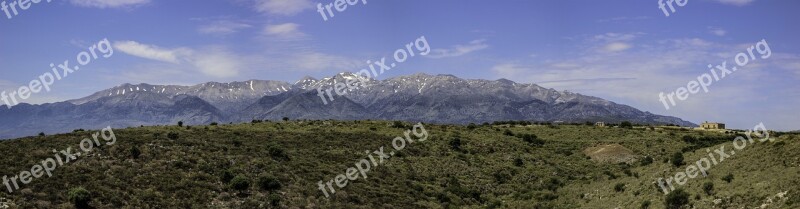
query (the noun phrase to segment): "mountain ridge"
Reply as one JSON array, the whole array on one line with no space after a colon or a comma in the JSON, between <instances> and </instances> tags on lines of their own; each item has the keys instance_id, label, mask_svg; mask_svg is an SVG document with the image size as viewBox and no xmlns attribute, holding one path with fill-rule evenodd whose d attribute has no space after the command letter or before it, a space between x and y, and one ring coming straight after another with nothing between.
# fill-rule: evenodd
<instances>
[{"instance_id":1,"label":"mountain ridge","mask_svg":"<svg viewBox=\"0 0 800 209\"><path fill-rule=\"evenodd\" d=\"M283 118L319 120L329 119L344 120L374 119L379 120L400 120L455 124L478 123L511 120L581 122L597 122L618 123L624 121L645 124L675 124L683 126L696 126L696 124L674 117L657 115L622 104L618 104L601 98L541 87L535 84L520 84L507 79L490 80L480 79L464 79L451 75L431 75L420 73L376 80L345 72L321 79L305 76L293 84L284 81L258 80L239 81L227 83L209 82L188 86L173 85L125 84L102 90L85 97L62 102L38 105L23 104L7 109L0 110L0 117L10 119L0 123L0 138L16 137L36 134L40 132L56 133L111 124L122 127L171 124L181 120L188 125L215 122L246 122L256 119L279 120ZM347 90L328 104L324 103L317 90L335 89L336 83L344 83L355 78L361 85Z\"/></svg>"}]
</instances>

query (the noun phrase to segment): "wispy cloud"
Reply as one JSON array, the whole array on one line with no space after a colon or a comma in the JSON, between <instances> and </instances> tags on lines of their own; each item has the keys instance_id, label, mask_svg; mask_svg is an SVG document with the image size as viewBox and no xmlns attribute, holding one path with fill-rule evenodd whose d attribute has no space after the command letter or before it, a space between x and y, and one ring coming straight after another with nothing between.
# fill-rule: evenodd
<instances>
[{"instance_id":1,"label":"wispy cloud","mask_svg":"<svg viewBox=\"0 0 800 209\"><path fill-rule=\"evenodd\" d=\"M85 7L104 8L113 8L130 7L142 5L150 3L150 0L69 0L74 5Z\"/></svg>"},{"instance_id":2,"label":"wispy cloud","mask_svg":"<svg viewBox=\"0 0 800 209\"><path fill-rule=\"evenodd\" d=\"M239 74L241 60L239 60L238 56L228 51L223 47L208 47L201 50L195 50L188 48L183 48L167 49L153 45L143 44L133 41L118 41L113 44L114 48L122 52L133 56L180 65L187 65L208 76L219 78L231 77Z\"/></svg>"},{"instance_id":3,"label":"wispy cloud","mask_svg":"<svg viewBox=\"0 0 800 209\"><path fill-rule=\"evenodd\" d=\"M200 26L197 31L203 34L222 36L229 35L239 32L244 29L250 28L253 26L246 23L229 20L218 20L208 24Z\"/></svg>"},{"instance_id":4,"label":"wispy cloud","mask_svg":"<svg viewBox=\"0 0 800 209\"><path fill-rule=\"evenodd\" d=\"M490 46L487 44L485 44L486 39L480 39L478 40L474 40L469 43L465 45L456 45L449 49L433 49L431 54L427 57L434 58L441 58L456 57L465 55L470 53L488 48Z\"/></svg>"},{"instance_id":5,"label":"wispy cloud","mask_svg":"<svg viewBox=\"0 0 800 209\"><path fill-rule=\"evenodd\" d=\"M714 0L716 1L725 4L739 6L744 6L749 4L755 1L756 0Z\"/></svg>"},{"instance_id":6,"label":"wispy cloud","mask_svg":"<svg viewBox=\"0 0 800 209\"><path fill-rule=\"evenodd\" d=\"M632 45L627 43L621 42L612 42L614 43L610 43L602 47L602 51L605 52L611 52L611 53L624 51L629 49L633 47Z\"/></svg>"},{"instance_id":7,"label":"wispy cloud","mask_svg":"<svg viewBox=\"0 0 800 209\"><path fill-rule=\"evenodd\" d=\"M265 35L270 36L287 39L298 39L306 37L307 35L299 30L300 25L295 23L285 23L283 24L272 24L265 26L262 32Z\"/></svg>"},{"instance_id":8,"label":"wispy cloud","mask_svg":"<svg viewBox=\"0 0 800 209\"><path fill-rule=\"evenodd\" d=\"M135 56L148 59L166 62L175 63L180 63L181 61L179 57L191 54L191 50L185 48L169 49L160 48L160 47L152 45L143 44L133 41L118 41L113 44L114 48L124 53Z\"/></svg>"},{"instance_id":9,"label":"wispy cloud","mask_svg":"<svg viewBox=\"0 0 800 209\"><path fill-rule=\"evenodd\" d=\"M710 33L717 36L725 36L727 33L727 31L721 28L717 27L709 27L709 33Z\"/></svg>"},{"instance_id":10,"label":"wispy cloud","mask_svg":"<svg viewBox=\"0 0 800 209\"><path fill-rule=\"evenodd\" d=\"M613 18L599 19L595 21L601 23L610 22L629 22L643 20L649 19L651 17L645 16L637 16L635 17L615 17Z\"/></svg>"},{"instance_id":11,"label":"wispy cloud","mask_svg":"<svg viewBox=\"0 0 800 209\"><path fill-rule=\"evenodd\" d=\"M630 41L644 34L645 33L637 32L635 33L608 33L596 35L593 38L594 40L608 42Z\"/></svg>"},{"instance_id":12,"label":"wispy cloud","mask_svg":"<svg viewBox=\"0 0 800 209\"><path fill-rule=\"evenodd\" d=\"M309 0L255 0L255 7L256 11L265 13L269 14L278 15L291 16L299 13L307 9L313 8L313 3Z\"/></svg>"}]
</instances>

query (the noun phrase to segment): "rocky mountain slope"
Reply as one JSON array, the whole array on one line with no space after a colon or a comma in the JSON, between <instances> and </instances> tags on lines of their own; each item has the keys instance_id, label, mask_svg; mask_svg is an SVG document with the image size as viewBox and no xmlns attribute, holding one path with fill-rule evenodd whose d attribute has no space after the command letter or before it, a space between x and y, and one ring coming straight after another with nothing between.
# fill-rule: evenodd
<instances>
[{"instance_id":1,"label":"rocky mountain slope","mask_svg":"<svg viewBox=\"0 0 800 209\"><path fill-rule=\"evenodd\" d=\"M0 134L0 139L32 135L39 133L60 133L82 128L94 128L107 126L122 127L145 125L171 124L182 121L189 125L216 122L241 122L256 119L278 120L284 117L295 119L329 119L346 120L369 119L419 121L433 123L477 123L510 120L582 122L591 121L601 121L612 123L627 121L644 124L675 124L685 126L696 126L692 123L675 117L657 115L603 99L565 91L549 89L533 84L520 84L506 79L496 80L463 79L450 75L437 75L417 74L380 80L366 79L350 73L341 73L332 77L320 79L305 77L293 84L280 81L265 81L255 80L227 83L211 82L190 86L137 84L125 84L101 91L83 98L58 103L38 105L21 104L10 108L0 107ZM334 93L334 101L323 102L317 90L335 89L337 83L346 83L359 80L357 88L345 89L346 94L340 96Z\"/></svg>"}]
</instances>

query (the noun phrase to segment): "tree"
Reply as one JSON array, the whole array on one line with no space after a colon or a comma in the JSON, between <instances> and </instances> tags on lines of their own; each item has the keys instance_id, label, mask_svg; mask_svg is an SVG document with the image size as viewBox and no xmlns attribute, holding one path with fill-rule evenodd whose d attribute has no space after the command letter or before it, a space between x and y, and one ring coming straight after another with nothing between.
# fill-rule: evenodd
<instances>
[{"instance_id":1,"label":"tree","mask_svg":"<svg viewBox=\"0 0 800 209\"><path fill-rule=\"evenodd\" d=\"M89 208L89 203L91 200L91 196L90 192L82 187L75 187L77 188L73 188L68 191L68 197L69 201L73 203L75 207L81 209L85 208Z\"/></svg>"},{"instance_id":2,"label":"tree","mask_svg":"<svg viewBox=\"0 0 800 209\"><path fill-rule=\"evenodd\" d=\"M289 121L289 118L287 117L283 117L282 120L285 121Z\"/></svg>"},{"instance_id":3,"label":"tree","mask_svg":"<svg viewBox=\"0 0 800 209\"><path fill-rule=\"evenodd\" d=\"M684 160L683 153L681 152L678 152L674 153L671 159L672 163L675 167L678 167L684 165Z\"/></svg>"},{"instance_id":4,"label":"tree","mask_svg":"<svg viewBox=\"0 0 800 209\"><path fill-rule=\"evenodd\" d=\"M179 127L183 127L184 122L183 121L179 121L178 124Z\"/></svg>"},{"instance_id":5,"label":"tree","mask_svg":"<svg viewBox=\"0 0 800 209\"><path fill-rule=\"evenodd\" d=\"M679 209L683 206L688 204L689 202L689 197L690 195L681 188L678 188L667 195L665 199L665 205L667 209Z\"/></svg>"},{"instance_id":6,"label":"tree","mask_svg":"<svg viewBox=\"0 0 800 209\"><path fill-rule=\"evenodd\" d=\"M633 126L632 123L627 121L623 121L620 125L621 128L626 128L630 129L634 127Z\"/></svg>"}]
</instances>

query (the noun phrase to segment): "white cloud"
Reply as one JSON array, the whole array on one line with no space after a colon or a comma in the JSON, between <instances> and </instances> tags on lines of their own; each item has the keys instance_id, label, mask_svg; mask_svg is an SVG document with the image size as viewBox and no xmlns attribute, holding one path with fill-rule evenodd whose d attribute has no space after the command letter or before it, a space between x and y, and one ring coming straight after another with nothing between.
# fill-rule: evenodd
<instances>
[{"instance_id":1,"label":"white cloud","mask_svg":"<svg viewBox=\"0 0 800 209\"><path fill-rule=\"evenodd\" d=\"M738 6L742 6L747 5L755 1L756 0L714 0L720 3L732 5Z\"/></svg>"},{"instance_id":2,"label":"white cloud","mask_svg":"<svg viewBox=\"0 0 800 209\"><path fill-rule=\"evenodd\" d=\"M235 57L237 56L220 47L213 47L202 51L207 51L206 53L202 53L195 56L192 63L200 72L213 77L223 78L237 76L241 67L242 62Z\"/></svg>"},{"instance_id":3,"label":"white cloud","mask_svg":"<svg viewBox=\"0 0 800 209\"><path fill-rule=\"evenodd\" d=\"M635 17L618 17L603 19L599 19L595 21L601 23L608 22L630 22L644 20L651 18L647 16L637 16Z\"/></svg>"},{"instance_id":4,"label":"white cloud","mask_svg":"<svg viewBox=\"0 0 800 209\"><path fill-rule=\"evenodd\" d=\"M277 15L282 15L289 16L297 14L301 12L306 9L313 8L313 3L309 0L255 0L255 7L256 11Z\"/></svg>"},{"instance_id":5,"label":"white cloud","mask_svg":"<svg viewBox=\"0 0 800 209\"><path fill-rule=\"evenodd\" d=\"M268 25L264 28L263 32L266 36L267 35L282 37L292 37L305 36L305 34L301 32L300 31L299 29L300 25L293 23L285 23L283 24Z\"/></svg>"},{"instance_id":6,"label":"white cloud","mask_svg":"<svg viewBox=\"0 0 800 209\"><path fill-rule=\"evenodd\" d=\"M160 61L174 63L181 63L180 56L191 53L192 51L184 48L172 49L165 49L155 46L151 45L143 44L133 41L118 41L113 44L114 48L127 54L143 58Z\"/></svg>"},{"instance_id":7,"label":"white cloud","mask_svg":"<svg viewBox=\"0 0 800 209\"><path fill-rule=\"evenodd\" d=\"M127 7L143 5L151 2L149 0L69 0L74 5L85 7L106 8L114 8Z\"/></svg>"},{"instance_id":8,"label":"white cloud","mask_svg":"<svg viewBox=\"0 0 800 209\"><path fill-rule=\"evenodd\" d=\"M709 27L709 33L710 33L717 36L725 36L727 33L727 31L721 28L715 27Z\"/></svg>"},{"instance_id":9,"label":"white cloud","mask_svg":"<svg viewBox=\"0 0 800 209\"><path fill-rule=\"evenodd\" d=\"M241 68L241 60L234 54L229 52L222 47L209 47L202 50L196 50L185 48L167 49L152 45L143 44L133 41L119 41L114 43L114 48L122 52L130 55L153 60L175 64L181 66L191 66L191 68L211 77L222 78L236 76Z\"/></svg>"},{"instance_id":10,"label":"white cloud","mask_svg":"<svg viewBox=\"0 0 800 209\"><path fill-rule=\"evenodd\" d=\"M454 46L450 49L433 49L431 54L427 57L434 58L439 58L456 57L461 56L477 51L485 49L489 47L489 45L484 43L486 39L478 39L480 40L475 40L466 45L458 45Z\"/></svg>"},{"instance_id":11,"label":"white cloud","mask_svg":"<svg viewBox=\"0 0 800 209\"><path fill-rule=\"evenodd\" d=\"M603 34L596 35L592 38L595 40L609 42L632 41L630 40L632 40L639 37L640 36L645 34L643 33L607 33Z\"/></svg>"},{"instance_id":12,"label":"white cloud","mask_svg":"<svg viewBox=\"0 0 800 209\"><path fill-rule=\"evenodd\" d=\"M203 34L215 35L219 35L221 36L233 34L243 29L246 29L252 27L250 24L227 20L219 20L206 25L200 26L198 29L199 32Z\"/></svg>"},{"instance_id":13,"label":"white cloud","mask_svg":"<svg viewBox=\"0 0 800 209\"><path fill-rule=\"evenodd\" d=\"M611 53L624 51L633 47L632 45L627 43L621 42L615 42L607 44L601 49L605 52L611 52Z\"/></svg>"}]
</instances>

